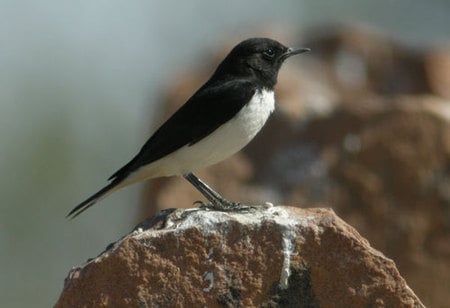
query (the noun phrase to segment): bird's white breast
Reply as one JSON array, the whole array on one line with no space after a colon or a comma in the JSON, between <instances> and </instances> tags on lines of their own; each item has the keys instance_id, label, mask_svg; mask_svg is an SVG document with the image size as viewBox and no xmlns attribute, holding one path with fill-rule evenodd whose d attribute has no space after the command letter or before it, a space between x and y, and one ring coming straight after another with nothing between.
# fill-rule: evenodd
<instances>
[{"instance_id":1,"label":"bird's white breast","mask_svg":"<svg viewBox=\"0 0 450 308\"><path fill-rule=\"evenodd\" d=\"M256 92L252 98L232 119L225 123L203 139L192 145L187 145L160 159L148 165L141 168L132 176L133 182L148 178L185 174L200 168L214 164L223 160L234 154L240 150L251 141L263 126L274 109L274 92L264 89Z\"/></svg>"}]
</instances>

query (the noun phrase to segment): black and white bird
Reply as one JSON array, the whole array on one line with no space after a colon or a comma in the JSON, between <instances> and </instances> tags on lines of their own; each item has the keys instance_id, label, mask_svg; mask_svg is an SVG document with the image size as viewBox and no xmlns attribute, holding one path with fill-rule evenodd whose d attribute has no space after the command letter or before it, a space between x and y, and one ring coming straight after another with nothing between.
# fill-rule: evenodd
<instances>
[{"instance_id":1,"label":"black and white bird","mask_svg":"<svg viewBox=\"0 0 450 308\"><path fill-rule=\"evenodd\" d=\"M289 48L274 40L266 38L252 38L243 41L233 48L206 83L150 137L135 157L111 176L109 184L70 211L68 217L74 218L104 197L119 189L134 183L154 178L181 175L197 188L209 202L202 205L217 210L233 210L239 208L240 203L228 201L195 176L192 172L219 162L236 153L249 143L261 129L274 109L274 88L281 65L288 57L308 51L308 48Z\"/></svg>"}]
</instances>

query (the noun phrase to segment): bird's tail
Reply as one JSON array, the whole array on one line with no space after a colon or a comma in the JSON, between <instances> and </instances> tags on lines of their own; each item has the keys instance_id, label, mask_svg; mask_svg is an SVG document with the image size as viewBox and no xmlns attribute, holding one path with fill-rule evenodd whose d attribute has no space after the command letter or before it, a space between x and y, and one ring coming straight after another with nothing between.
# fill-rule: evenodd
<instances>
[{"instance_id":1,"label":"bird's tail","mask_svg":"<svg viewBox=\"0 0 450 308\"><path fill-rule=\"evenodd\" d=\"M66 217L67 218L73 219L79 215L93 205L98 201L113 192L125 186L122 180L123 179L116 178L110 183L106 186L90 197L72 209Z\"/></svg>"}]
</instances>

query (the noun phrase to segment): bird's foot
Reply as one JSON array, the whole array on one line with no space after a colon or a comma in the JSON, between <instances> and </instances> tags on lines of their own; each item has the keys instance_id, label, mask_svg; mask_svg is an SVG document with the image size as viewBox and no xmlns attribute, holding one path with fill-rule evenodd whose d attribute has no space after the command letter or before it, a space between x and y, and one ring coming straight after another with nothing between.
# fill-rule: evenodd
<instances>
[{"instance_id":1,"label":"bird's foot","mask_svg":"<svg viewBox=\"0 0 450 308\"><path fill-rule=\"evenodd\" d=\"M193 205L195 205L199 207L201 209L203 209L207 210L212 208L212 204L210 203L209 203L202 201L198 200L194 202L193 201Z\"/></svg>"},{"instance_id":2,"label":"bird's foot","mask_svg":"<svg viewBox=\"0 0 450 308\"><path fill-rule=\"evenodd\" d=\"M234 202L226 200L227 199L224 199L220 200L215 200L214 202L206 203L208 202L198 201L194 202L194 204L198 204L200 209L228 212L245 212L256 209L256 207L255 206L245 205L238 202Z\"/></svg>"}]
</instances>

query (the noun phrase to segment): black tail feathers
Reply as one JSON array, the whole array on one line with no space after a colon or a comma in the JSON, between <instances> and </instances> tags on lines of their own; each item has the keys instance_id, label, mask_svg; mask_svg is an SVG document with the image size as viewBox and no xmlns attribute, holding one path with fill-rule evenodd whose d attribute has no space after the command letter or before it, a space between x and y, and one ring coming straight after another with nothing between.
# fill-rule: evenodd
<instances>
[{"instance_id":1,"label":"black tail feathers","mask_svg":"<svg viewBox=\"0 0 450 308\"><path fill-rule=\"evenodd\" d=\"M110 183L99 191L78 205L70 211L66 218L73 219L82 213L93 205L100 199L103 197L118 185L118 184L122 181L117 178Z\"/></svg>"}]
</instances>

